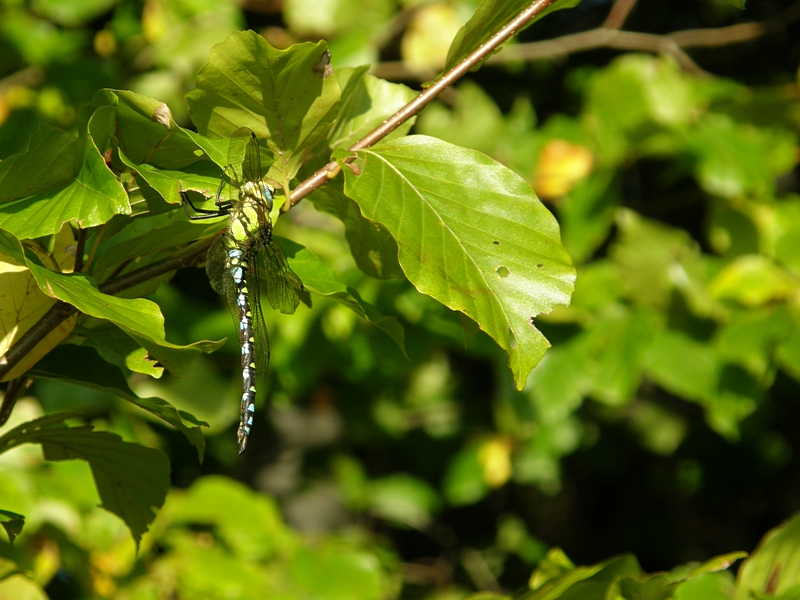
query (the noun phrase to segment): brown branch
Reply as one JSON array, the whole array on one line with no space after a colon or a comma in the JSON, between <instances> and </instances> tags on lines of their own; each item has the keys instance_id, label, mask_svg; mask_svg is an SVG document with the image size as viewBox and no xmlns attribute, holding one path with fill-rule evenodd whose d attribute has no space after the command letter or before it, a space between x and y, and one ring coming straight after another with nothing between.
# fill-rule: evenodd
<instances>
[{"instance_id":1,"label":"brown branch","mask_svg":"<svg viewBox=\"0 0 800 600\"><path fill-rule=\"evenodd\" d=\"M0 406L0 427L4 425L10 416L17 401L27 390L33 382L32 378L25 376L11 380L4 393L2 403Z\"/></svg>"},{"instance_id":2,"label":"brown branch","mask_svg":"<svg viewBox=\"0 0 800 600\"><path fill-rule=\"evenodd\" d=\"M178 254L145 266L110 280L99 286L100 292L111 295L115 294L175 270L192 265L208 250L214 238L210 237L194 243ZM57 302L0 358L0 380L29 353L55 328L72 315L78 312L77 308L63 301Z\"/></svg>"},{"instance_id":3,"label":"brown branch","mask_svg":"<svg viewBox=\"0 0 800 600\"><path fill-rule=\"evenodd\" d=\"M614 29L620 29L623 25L629 14L636 4L637 0L616 0L610 11L608 16L602 26L603 28Z\"/></svg>"},{"instance_id":4,"label":"brown branch","mask_svg":"<svg viewBox=\"0 0 800 600\"><path fill-rule=\"evenodd\" d=\"M686 54L685 49L700 47L718 47L751 41L777 30L800 18L800 2L796 2L774 17L759 22L745 23L726 27L686 30L664 35L622 31L609 25L615 25L628 14L621 11L625 8L632 8L633 2L629 0L617 0L603 27L550 40L506 47L498 54L488 59L486 64L500 64L514 60L537 60L564 57L570 54L602 47L624 50L643 51L670 55L674 57L684 70L696 73L706 73ZM614 13L619 6L619 11L615 17Z\"/></svg>"},{"instance_id":5,"label":"brown branch","mask_svg":"<svg viewBox=\"0 0 800 600\"><path fill-rule=\"evenodd\" d=\"M519 45L504 49L501 54L496 55L487 60L487 64L505 63L511 60L538 60L565 56L578 52L604 47L626 50L646 51L672 55L684 70L700 74L705 72L668 36L623 31L601 27L588 31L568 35L552 40Z\"/></svg>"},{"instance_id":6,"label":"brown branch","mask_svg":"<svg viewBox=\"0 0 800 600\"><path fill-rule=\"evenodd\" d=\"M514 35L526 24L551 4L555 0L537 0L486 42L446 73L438 80L378 127L348 149L353 152L372 146L420 111L443 91L487 57L504 42ZM291 194L287 209L295 205L306 196L337 175L340 169L338 163L332 161L296 187ZM345 163L351 162L356 156L345 158Z\"/></svg>"}]
</instances>

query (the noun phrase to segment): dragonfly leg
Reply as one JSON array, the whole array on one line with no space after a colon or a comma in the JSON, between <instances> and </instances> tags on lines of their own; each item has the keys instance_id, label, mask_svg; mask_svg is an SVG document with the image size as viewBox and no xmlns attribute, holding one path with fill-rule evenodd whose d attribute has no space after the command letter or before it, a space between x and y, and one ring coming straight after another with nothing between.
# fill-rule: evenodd
<instances>
[{"instance_id":1,"label":"dragonfly leg","mask_svg":"<svg viewBox=\"0 0 800 600\"><path fill-rule=\"evenodd\" d=\"M182 190L180 192L183 202L183 206L188 218L191 220L200 220L216 218L229 215L229 206L224 205L227 203L217 204L218 208L217 210L211 210L199 208L194 205L186 192ZM187 206L187 205L191 207L194 212L199 214L191 215Z\"/></svg>"}]
</instances>

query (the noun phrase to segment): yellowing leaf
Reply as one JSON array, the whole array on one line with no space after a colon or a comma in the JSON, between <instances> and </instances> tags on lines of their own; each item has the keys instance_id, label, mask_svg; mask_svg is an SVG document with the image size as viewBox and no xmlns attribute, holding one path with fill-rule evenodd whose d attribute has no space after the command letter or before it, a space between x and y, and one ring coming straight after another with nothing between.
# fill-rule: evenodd
<instances>
[{"instance_id":1,"label":"yellowing leaf","mask_svg":"<svg viewBox=\"0 0 800 600\"><path fill-rule=\"evenodd\" d=\"M594 158L590 150L586 148L564 140L555 139L546 143L541 150L537 168L534 179L534 188L538 196L546 199L560 197L569 192L577 183L591 172Z\"/></svg>"},{"instance_id":2,"label":"yellowing leaf","mask_svg":"<svg viewBox=\"0 0 800 600\"><path fill-rule=\"evenodd\" d=\"M794 278L764 255L745 255L739 257L727 265L719 272L709 285L709 291L714 297L732 299L737 301L746 306L758 306L774 300L786 298L800 293L800 280Z\"/></svg>"},{"instance_id":3,"label":"yellowing leaf","mask_svg":"<svg viewBox=\"0 0 800 600\"><path fill-rule=\"evenodd\" d=\"M478 458L482 468L484 481L491 487L496 488L501 486L507 482L511 475L511 463L510 456L512 447L510 440L504 437L495 437L482 444L478 452Z\"/></svg>"},{"instance_id":4,"label":"yellowing leaf","mask_svg":"<svg viewBox=\"0 0 800 600\"><path fill-rule=\"evenodd\" d=\"M443 3L425 6L415 13L401 42L401 50L404 61L410 69L416 71L439 70L445 62L450 44L460 29L463 23L452 5Z\"/></svg>"},{"instance_id":5,"label":"yellowing leaf","mask_svg":"<svg viewBox=\"0 0 800 600\"><path fill-rule=\"evenodd\" d=\"M57 301L44 294L39 288L30 270L10 263L0 262L0 337L0 355L4 355ZM78 316L74 315L55 328L4 377L2 381L8 381L17 377L28 370L70 334Z\"/></svg>"}]
</instances>

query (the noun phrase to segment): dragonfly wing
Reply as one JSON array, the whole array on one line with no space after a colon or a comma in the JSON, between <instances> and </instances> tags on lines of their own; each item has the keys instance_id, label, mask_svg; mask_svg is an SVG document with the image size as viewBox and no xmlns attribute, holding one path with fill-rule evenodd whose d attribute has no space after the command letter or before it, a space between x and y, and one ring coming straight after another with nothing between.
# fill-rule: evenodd
<instances>
[{"instance_id":1,"label":"dragonfly wing","mask_svg":"<svg viewBox=\"0 0 800 600\"><path fill-rule=\"evenodd\" d=\"M206 261L206 272L212 287L216 293L228 296L228 289L233 287L232 279L226 268L226 252L227 250L224 235L220 235L212 244L207 254Z\"/></svg>"},{"instance_id":2,"label":"dragonfly wing","mask_svg":"<svg viewBox=\"0 0 800 600\"><path fill-rule=\"evenodd\" d=\"M256 371L261 374L265 373L268 367L270 356L270 349L268 332L264 320L263 313L261 308L259 272L256 264L252 264L248 276L248 298L252 316L251 325L254 339Z\"/></svg>"},{"instance_id":3,"label":"dragonfly wing","mask_svg":"<svg viewBox=\"0 0 800 600\"><path fill-rule=\"evenodd\" d=\"M300 279L291 269L281 248L274 240L270 239L265 245L262 252L264 267L264 280L268 299L272 308L286 314L293 314L299 304L303 291L303 285Z\"/></svg>"},{"instance_id":4,"label":"dragonfly wing","mask_svg":"<svg viewBox=\"0 0 800 600\"><path fill-rule=\"evenodd\" d=\"M242 167L252 138L254 134L248 127L242 127L235 131L230 138L228 156L228 168L234 172L232 179L235 179L237 189L246 178L243 179Z\"/></svg>"},{"instance_id":5,"label":"dragonfly wing","mask_svg":"<svg viewBox=\"0 0 800 600\"><path fill-rule=\"evenodd\" d=\"M254 132L248 128L242 127L237 131L237 135L247 136L247 141L244 150L243 162L241 162L243 175L243 181L249 181L258 182L262 180L260 158L260 153L257 138Z\"/></svg>"}]
</instances>

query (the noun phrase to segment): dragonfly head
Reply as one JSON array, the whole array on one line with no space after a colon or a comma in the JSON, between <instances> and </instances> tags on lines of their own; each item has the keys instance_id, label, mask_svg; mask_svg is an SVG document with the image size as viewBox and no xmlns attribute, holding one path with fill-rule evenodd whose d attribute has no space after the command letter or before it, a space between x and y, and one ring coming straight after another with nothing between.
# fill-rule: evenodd
<instances>
[{"instance_id":1,"label":"dragonfly head","mask_svg":"<svg viewBox=\"0 0 800 600\"><path fill-rule=\"evenodd\" d=\"M273 207L273 196L276 189L262 181L246 181L242 186L240 193L240 199L243 201L248 198L252 201L263 206L269 214Z\"/></svg>"},{"instance_id":2,"label":"dragonfly head","mask_svg":"<svg viewBox=\"0 0 800 600\"><path fill-rule=\"evenodd\" d=\"M271 212L273 207L273 200L275 189L270 185L262 181L258 182L260 194L263 199L268 211Z\"/></svg>"}]
</instances>

